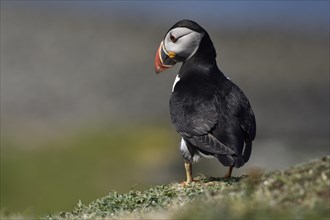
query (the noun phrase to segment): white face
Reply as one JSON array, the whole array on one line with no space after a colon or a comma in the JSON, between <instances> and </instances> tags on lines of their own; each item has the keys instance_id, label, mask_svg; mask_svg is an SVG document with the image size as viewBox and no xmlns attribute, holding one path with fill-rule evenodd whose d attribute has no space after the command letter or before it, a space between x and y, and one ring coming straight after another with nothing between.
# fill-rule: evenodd
<instances>
[{"instance_id":1,"label":"white face","mask_svg":"<svg viewBox=\"0 0 330 220\"><path fill-rule=\"evenodd\" d=\"M164 40L164 46L167 52L173 52L178 56L183 58L186 60L193 56L198 49L200 43L204 34L205 33L199 33L192 30L188 28L183 27L179 27L173 29L168 32Z\"/></svg>"}]
</instances>

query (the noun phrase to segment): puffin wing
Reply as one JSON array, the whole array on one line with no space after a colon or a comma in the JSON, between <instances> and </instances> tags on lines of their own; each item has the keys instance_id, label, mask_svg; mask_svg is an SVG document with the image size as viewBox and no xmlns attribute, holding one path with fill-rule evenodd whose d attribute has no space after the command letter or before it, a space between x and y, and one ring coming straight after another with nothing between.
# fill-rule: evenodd
<instances>
[{"instance_id":1,"label":"puffin wing","mask_svg":"<svg viewBox=\"0 0 330 220\"><path fill-rule=\"evenodd\" d=\"M206 152L214 154L233 154L236 152L234 150L225 145L219 140L211 134L211 130L218 124L217 116L218 118L216 103L216 99L212 98L211 99L199 98L192 100L185 98L181 98L174 95L171 99L170 104L171 112L171 116L172 122L179 133L192 144L197 147Z\"/></svg>"},{"instance_id":2,"label":"puffin wing","mask_svg":"<svg viewBox=\"0 0 330 220\"><path fill-rule=\"evenodd\" d=\"M254 114L251 107L250 108L250 104L248 104L248 108L245 112L245 114L244 121L241 122L241 126L246 134L246 136L247 140L252 141L255 139L256 133L256 123Z\"/></svg>"},{"instance_id":3,"label":"puffin wing","mask_svg":"<svg viewBox=\"0 0 330 220\"><path fill-rule=\"evenodd\" d=\"M240 122L241 127L244 132L245 138L245 146L244 151L242 156L245 163L249 160L251 154L252 148L252 142L255 138L256 134L256 123L254 114L251 107L249 103L248 104L248 109L246 109L244 116L244 120Z\"/></svg>"},{"instance_id":4,"label":"puffin wing","mask_svg":"<svg viewBox=\"0 0 330 220\"><path fill-rule=\"evenodd\" d=\"M231 108L236 109L236 110L235 114L239 121L239 123L244 132L245 136L245 141L252 141L255 139L256 133L256 124L255 117L250 104L248 100L241 90L237 87L235 93L239 93L242 94L237 108L233 107Z\"/></svg>"}]
</instances>

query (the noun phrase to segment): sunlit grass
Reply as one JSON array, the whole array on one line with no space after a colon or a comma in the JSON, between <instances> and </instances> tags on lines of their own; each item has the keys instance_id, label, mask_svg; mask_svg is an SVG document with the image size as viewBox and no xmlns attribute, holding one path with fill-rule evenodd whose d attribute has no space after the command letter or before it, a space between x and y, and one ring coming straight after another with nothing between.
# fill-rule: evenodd
<instances>
[{"instance_id":1,"label":"sunlit grass","mask_svg":"<svg viewBox=\"0 0 330 220\"><path fill-rule=\"evenodd\" d=\"M161 171L164 165L172 162L170 158L177 154L178 136L172 128L152 125L108 126L101 126L84 127L69 134L60 135L39 142L35 140L36 146L29 146L34 142L31 137L24 148L24 142L8 137L1 138L1 216L16 218L31 216L45 216L52 213L60 213L56 218L64 216L82 218L81 214L86 214L90 216L105 215L129 215L134 214L142 215L169 208L174 214L174 218L214 218L218 216L236 218L240 217L249 218L262 218L270 214L277 218L292 218L324 217L329 210L324 204L317 206L320 201L329 200L329 157L317 162L297 166L282 172L278 171L262 175L258 172L250 173L250 177L242 181L239 177L226 180L220 178L200 177L200 182L183 189L177 183L167 185L164 181L156 183L154 177L164 175ZM72 216L70 210L78 203L79 214ZM110 205L110 209L97 210L100 201L106 208L115 201L116 206ZM181 204L192 203L181 210ZM180 213L174 211L179 204ZM95 213L89 208L95 208ZM208 212L198 211L208 209ZM166 184L160 186L156 184Z\"/></svg>"},{"instance_id":2,"label":"sunlit grass","mask_svg":"<svg viewBox=\"0 0 330 220\"><path fill-rule=\"evenodd\" d=\"M128 191L133 185L137 184L136 188L143 188L153 183L148 171L162 165L164 155L175 153L176 138L171 130L165 127L148 125L135 125L133 126L106 126L83 128L68 134L40 142L35 141L37 146L29 147L19 146L25 143L8 137L3 137L1 149L1 208L11 212L22 213L28 216L40 215L60 210L66 210L73 206L80 198L83 202L88 202L112 190L116 190L120 192ZM29 140L29 144L34 144L33 140Z\"/></svg>"},{"instance_id":3,"label":"sunlit grass","mask_svg":"<svg viewBox=\"0 0 330 220\"><path fill-rule=\"evenodd\" d=\"M69 212L62 212L42 218L51 220L58 219L93 219L98 218L112 219L125 218L131 219L135 218L140 219L234 219L328 219L330 210L329 203L330 156L288 168L283 171L277 171L264 174L254 172L245 177L228 179L199 177L192 184L184 186L180 184L157 185L143 191L132 190L123 194L113 191L89 204L78 203L74 210Z\"/></svg>"}]
</instances>

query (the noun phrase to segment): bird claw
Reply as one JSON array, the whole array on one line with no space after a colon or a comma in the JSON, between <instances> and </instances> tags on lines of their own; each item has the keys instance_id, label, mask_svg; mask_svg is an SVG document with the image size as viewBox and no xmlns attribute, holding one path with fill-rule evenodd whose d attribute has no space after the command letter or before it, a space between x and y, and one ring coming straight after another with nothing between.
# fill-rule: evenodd
<instances>
[{"instance_id":1,"label":"bird claw","mask_svg":"<svg viewBox=\"0 0 330 220\"><path fill-rule=\"evenodd\" d=\"M231 178L231 177L232 176L227 174L223 176L222 179L223 179L227 180Z\"/></svg>"},{"instance_id":2,"label":"bird claw","mask_svg":"<svg viewBox=\"0 0 330 220\"><path fill-rule=\"evenodd\" d=\"M189 181L184 181L178 184L181 186L184 187L189 185L195 182L196 182L196 180L193 180Z\"/></svg>"}]
</instances>

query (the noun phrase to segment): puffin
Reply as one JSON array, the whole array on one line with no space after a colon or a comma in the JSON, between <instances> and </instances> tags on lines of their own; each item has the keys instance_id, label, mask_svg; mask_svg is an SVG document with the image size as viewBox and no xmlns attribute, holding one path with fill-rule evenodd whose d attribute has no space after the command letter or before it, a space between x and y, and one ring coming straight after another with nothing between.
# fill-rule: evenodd
<instances>
[{"instance_id":1,"label":"puffin","mask_svg":"<svg viewBox=\"0 0 330 220\"><path fill-rule=\"evenodd\" d=\"M254 114L248 99L241 89L228 78L219 68L216 61L216 51L214 46L207 31L194 21L185 19L179 21L168 30L156 53L154 64L155 68L157 74L171 67L181 61L182 65L174 81L169 104L171 120L177 132L181 135L180 148L184 161L184 165L186 174L186 181L182 183L188 184L194 181L192 173L192 165L197 162L202 157L217 159L223 166L228 167L228 171L222 178L231 178L233 168L240 168L249 160L252 149L252 142L255 138L256 134L256 123Z\"/></svg>"}]
</instances>

